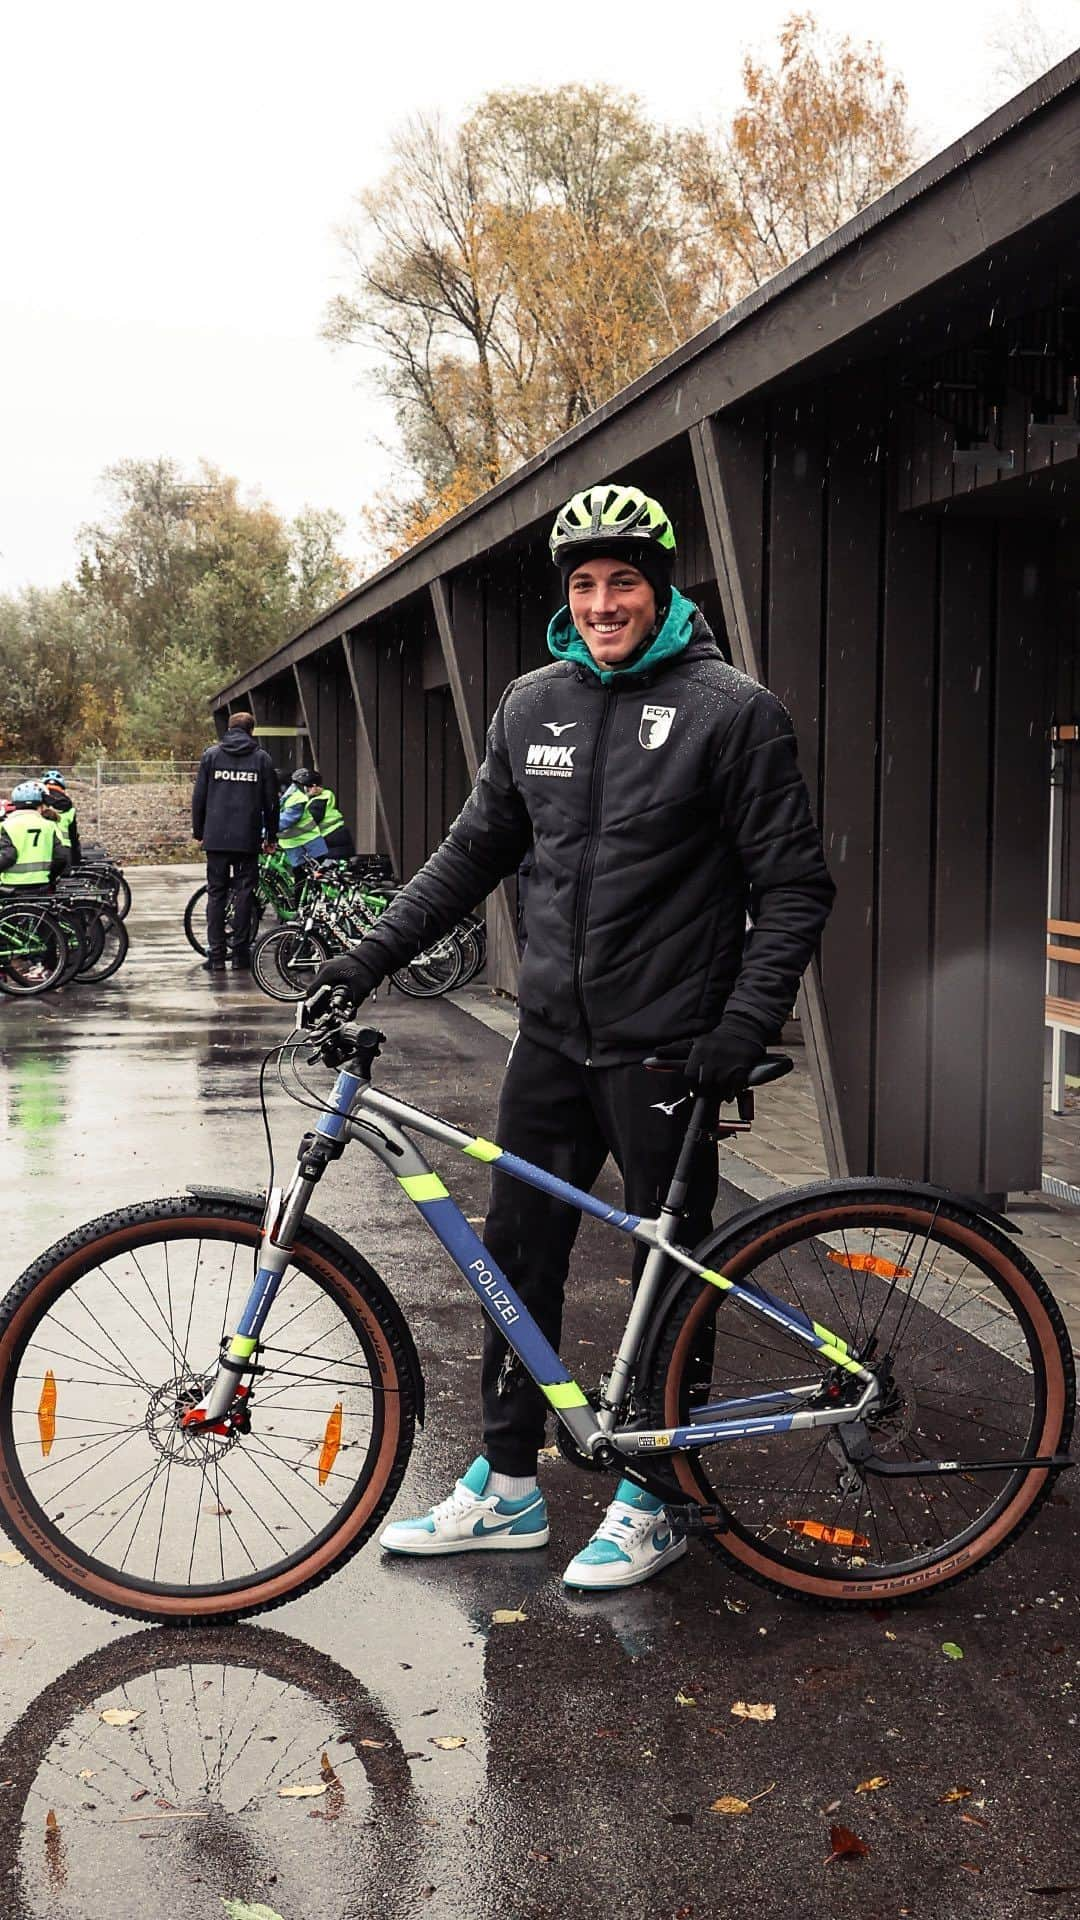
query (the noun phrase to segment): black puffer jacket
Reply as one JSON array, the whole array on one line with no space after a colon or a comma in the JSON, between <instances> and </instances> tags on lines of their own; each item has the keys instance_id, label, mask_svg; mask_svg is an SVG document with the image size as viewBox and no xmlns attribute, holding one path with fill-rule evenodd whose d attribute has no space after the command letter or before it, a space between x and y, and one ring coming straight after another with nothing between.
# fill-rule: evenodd
<instances>
[{"instance_id":1,"label":"black puffer jacket","mask_svg":"<svg viewBox=\"0 0 1080 1920\"><path fill-rule=\"evenodd\" d=\"M277 776L270 757L244 728L229 728L220 741L203 752L192 795L192 829L194 838L203 841L207 851L257 853L263 841L276 838L279 815L279 792Z\"/></svg>"},{"instance_id":2,"label":"black puffer jacket","mask_svg":"<svg viewBox=\"0 0 1080 1920\"><path fill-rule=\"evenodd\" d=\"M704 619L697 613L689 646L653 672L605 687L587 668L558 661L510 684L494 717L473 792L438 850L400 893L358 950L375 984L455 923L533 850L519 999L523 1032L575 1060L608 1066L642 1059L657 1045L693 1037L714 1027L725 1007L767 1043L786 1018L835 896L797 762L791 718L775 696L725 663Z\"/></svg>"}]
</instances>

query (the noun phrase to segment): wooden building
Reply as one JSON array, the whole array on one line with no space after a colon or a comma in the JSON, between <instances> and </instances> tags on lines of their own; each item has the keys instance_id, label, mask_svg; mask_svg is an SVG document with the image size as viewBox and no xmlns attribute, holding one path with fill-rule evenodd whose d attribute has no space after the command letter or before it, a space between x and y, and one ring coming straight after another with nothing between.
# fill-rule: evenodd
<instances>
[{"instance_id":1,"label":"wooden building","mask_svg":"<svg viewBox=\"0 0 1080 1920\"><path fill-rule=\"evenodd\" d=\"M837 1170L900 1173L991 1195L1040 1184L1050 763L1053 728L1068 740L1080 703L1077 631L1080 602L1080 56L1072 57L214 698L215 714L248 703L264 726L302 730L363 843L388 851L405 877L438 842L469 789L490 713L509 678L546 661L545 626L558 597L545 536L566 496L602 478L632 479L664 501L678 530L680 587L701 605L736 664L767 683L790 707L839 897L801 1005L830 1161ZM1079 756L1060 746L1058 911L1080 919ZM489 906L489 980L512 993L517 975L511 899L506 889ZM279 734L283 765L297 748Z\"/></svg>"}]
</instances>

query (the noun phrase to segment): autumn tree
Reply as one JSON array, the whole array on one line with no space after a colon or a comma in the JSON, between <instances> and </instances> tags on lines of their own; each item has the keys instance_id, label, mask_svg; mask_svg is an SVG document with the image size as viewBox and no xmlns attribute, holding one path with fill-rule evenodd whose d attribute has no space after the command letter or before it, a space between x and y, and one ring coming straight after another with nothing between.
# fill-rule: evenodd
<instances>
[{"instance_id":1,"label":"autumn tree","mask_svg":"<svg viewBox=\"0 0 1080 1920\"><path fill-rule=\"evenodd\" d=\"M881 195L912 166L913 150L904 81L889 73L877 46L823 36L812 14L794 14L781 27L779 57L773 66L747 55L743 67L744 99L727 130L689 134L680 148L679 179L701 260L714 277L714 298L721 309L759 286Z\"/></svg>"},{"instance_id":2,"label":"autumn tree","mask_svg":"<svg viewBox=\"0 0 1080 1920\"><path fill-rule=\"evenodd\" d=\"M0 758L7 764L73 760L87 744L100 742L111 748L118 736L123 693L123 655L119 637L108 621L102 622L71 585L52 590L27 589L17 595L0 597L0 676L5 692L0 708Z\"/></svg>"},{"instance_id":3,"label":"autumn tree","mask_svg":"<svg viewBox=\"0 0 1080 1920\"><path fill-rule=\"evenodd\" d=\"M193 741L206 738L207 701L215 688L273 649L349 588L354 571L337 546L344 524L338 514L308 507L289 524L258 496L242 498L237 481L204 462L196 479L189 479L173 461L124 461L105 475L111 510L100 522L83 530L77 597L92 628L115 637L123 694L119 732L125 749L136 755L171 753L187 758Z\"/></svg>"},{"instance_id":4,"label":"autumn tree","mask_svg":"<svg viewBox=\"0 0 1080 1920\"><path fill-rule=\"evenodd\" d=\"M374 361L376 381L395 405L405 462L422 487L415 500L383 502L379 524L391 547L417 538L586 414L684 338L698 320L698 294L685 269L668 137L650 123L637 100L605 89L571 86L494 93L454 132L435 119L413 119L397 137L391 173L360 200L358 218L344 236L353 284L330 305L325 332L333 342L361 344Z\"/></svg>"}]
</instances>

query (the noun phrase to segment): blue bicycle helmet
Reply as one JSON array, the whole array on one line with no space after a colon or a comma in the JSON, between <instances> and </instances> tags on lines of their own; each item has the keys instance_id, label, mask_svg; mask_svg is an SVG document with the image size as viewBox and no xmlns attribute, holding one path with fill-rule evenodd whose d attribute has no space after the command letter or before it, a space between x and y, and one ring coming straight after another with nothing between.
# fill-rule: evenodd
<instances>
[{"instance_id":1,"label":"blue bicycle helmet","mask_svg":"<svg viewBox=\"0 0 1080 1920\"><path fill-rule=\"evenodd\" d=\"M57 785L66 790L66 783L59 769L54 768L44 772L41 777L42 783L53 785Z\"/></svg>"},{"instance_id":2,"label":"blue bicycle helmet","mask_svg":"<svg viewBox=\"0 0 1080 1920\"><path fill-rule=\"evenodd\" d=\"M12 790L11 798L14 804L21 807L36 807L42 804L45 796L41 784L35 780L29 780L18 783Z\"/></svg>"}]
</instances>

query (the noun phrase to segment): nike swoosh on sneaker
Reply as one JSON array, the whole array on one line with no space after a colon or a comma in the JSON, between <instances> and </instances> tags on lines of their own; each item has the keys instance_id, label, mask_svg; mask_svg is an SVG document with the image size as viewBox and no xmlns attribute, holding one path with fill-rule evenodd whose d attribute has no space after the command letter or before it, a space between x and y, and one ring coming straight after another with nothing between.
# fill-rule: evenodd
<instances>
[{"instance_id":1,"label":"nike swoosh on sneaker","mask_svg":"<svg viewBox=\"0 0 1080 1920\"><path fill-rule=\"evenodd\" d=\"M535 1511L533 1506L508 1515L481 1515L474 1524L472 1530L474 1537L507 1529L526 1514Z\"/></svg>"},{"instance_id":2,"label":"nike swoosh on sneaker","mask_svg":"<svg viewBox=\"0 0 1080 1920\"><path fill-rule=\"evenodd\" d=\"M671 1543L672 1536L669 1530L662 1535L656 1532L653 1533L651 1543L653 1547L657 1552L661 1552L665 1551Z\"/></svg>"}]
</instances>

